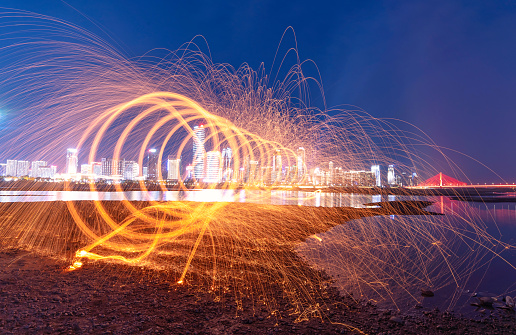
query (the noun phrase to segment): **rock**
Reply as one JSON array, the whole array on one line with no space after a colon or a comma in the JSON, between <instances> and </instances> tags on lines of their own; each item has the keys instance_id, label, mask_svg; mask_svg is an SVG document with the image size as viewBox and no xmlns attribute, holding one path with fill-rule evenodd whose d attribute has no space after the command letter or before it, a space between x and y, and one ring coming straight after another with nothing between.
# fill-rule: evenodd
<instances>
[{"instance_id":1,"label":"rock","mask_svg":"<svg viewBox=\"0 0 516 335\"><path fill-rule=\"evenodd\" d=\"M421 290L421 295L424 297L434 297L434 292L430 290Z\"/></svg>"},{"instance_id":2,"label":"rock","mask_svg":"<svg viewBox=\"0 0 516 335\"><path fill-rule=\"evenodd\" d=\"M506 296L506 299L505 299L507 307L515 307L515 303L513 298L509 296Z\"/></svg>"},{"instance_id":3,"label":"rock","mask_svg":"<svg viewBox=\"0 0 516 335\"><path fill-rule=\"evenodd\" d=\"M400 317L396 316L393 316L388 320L394 323L401 324L405 323L404 322Z\"/></svg>"}]
</instances>

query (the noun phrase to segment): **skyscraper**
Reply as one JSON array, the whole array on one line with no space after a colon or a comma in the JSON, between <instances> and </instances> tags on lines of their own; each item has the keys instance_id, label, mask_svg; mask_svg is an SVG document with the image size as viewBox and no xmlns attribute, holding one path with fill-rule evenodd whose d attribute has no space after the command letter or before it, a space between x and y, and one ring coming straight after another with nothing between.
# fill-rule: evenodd
<instances>
[{"instance_id":1,"label":"skyscraper","mask_svg":"<svg viewBox=\"0 0 516 335\"><path fill-rule=\"evenodd\" d=\"M158 158L158 153L156 149L149 149L148 152L147 167L148 165L147 174L147 178L148 180L157 181L159 176L160 168L160 164Z\"/></svg>"},{"instance_id":2,"label":"skyscraper","mask_svg":"<svg viewBox=\"0 0 516 335\"><path fill-rule=\"evenodd\" d=\"M303 175L307 172L305 171L306 159L306 153L304 148L303 147L299 147L299 148L297 151L297 164L296 162L297 170L297 175L300 180L301 180Z\"/></svg>"},{"instance_id":3,"label":"skyscraper","mask_svg":"<svg viewBox=\"0 0 516 335\"><path fill-rule=\"evenodd\" d=\"M16 176L21 177L30 175L29 174L29 170L30 162L28 161L18 161L17 165Z\"/></svg>"},{"instance_id":4,"label":"skyscraper","mask_svg":"<svg viewBox=\"0 0 516 335\"><path fill-rule=\"evenodd\" d=\"M33 161L31 165L32 175L33 178L40 178L41 176L40 167L45 166L47 166L47 162L45 161Z\"/></svg>"},{"instance_id":5,"label":"skyscraper","mask_svg":"<svg viewBox=\"0 0 516 335\"><path fill-rule=\"evenodd\" d=\"M181 159L176 159L175 156L169 156L167 162L167 172L168 174L167 179L176 181L180 181L181 179L181 174L180 169Z\"/></svg>"},{"instance_id":6,"label":"skyscraper","mask_svg":"<svg viewBox=\"0 0 516 335\"><path fill-rule=\"evenodd\" d=\"M137 162L133 161L125 161L124 159L123 164L123 179L126 180L134 180L138 177L139 171L139 166Z\"/></svg>"},{"instance_id":7,"label":"skyscraper","mask_svg":"<svg viewBox=\"0 0 516 335\"><path fill-rule=\"evenodd\" d=\"M273 159L272 174L272 183L280 183L282 180L282 160L281 151L278 149L276 149L275 152Z\"/></svg>"},{"instance_id":8,"label":"skyscraper","mask_svg":"<svg viewBox=\"0 0 516 335\"><path fill-rule=\"evenodd\" d=\"M14 177L18 174L16 174L17 168L17 160L7 160L6 165L6 176L9 176Z\"/></svg>"},{"instance_id":9,"label":"skyscraper","mask_svg":"<svg viewBox=\"0 0 516 335\"><path fill-rule=\"evenodd\" d=\"M396 184L395 166L396 165L389 165L388 168L387 181L389 185L392 185Z\"/></svg>"},{"instance_id":10,"label":"skyscraper","mask_svg":"<svg viewBox=\"0 0 516 335\"><path fill-rule=\"evenodd\" d=\"M232 166L232 149L229 147L222 149L222 180L224 181L228 181L232 179L232 171L233 173Z\"/></svg>"},{"instance_id":11,"label":"skyscraper","mask_svg":"<svg viewBox=\"0 0 516 335\"><path fill-rule=\"evenodd\" d=\"M219 183L221 178L221 153L218 151L211 151L207 153L206 166L206 174L203 180L208 183Z\"/></svg>"},{"instance_id":12,"label":"skyscraper","mask_svg":"<svg viewBox=\"0 0 516 335\"><path fill-rule=\"evenodd\" d=\"M194 177L197 181L201 181L204 177L205 159L205 149L204 145L205 139L205 129L202 124L194 127L193 144L193 160L192 164L194 169Z\"/></svg>"},{"instance_id":13,"label":"skyscraper","mask_svg":"<svg viewBox=\"0 0 516 335\"><path fill-rule=\"evenodd\" d=\"M66 163L66 173L70 175L74 174L78 174L77 173L78 164L77 149L73 148L69 148L68 150L67 148Z\"/></svg>"},{"instance_id":14,"label":"skyscraper","mask_svg":"<svg viewBox=\"0 0 516 335\"><path fill-rule=\"evenodd\" d=\"M330 186L334 184L334 164L331 160L329 163L329 168L327 181L327 185L331 185Z\"/></svg>"},{"instance_id":15,"label":"skyscraper","mask_svg":"<svg viewBox=\"0 0 516 335\"><path fill-rule=\"evenodd\" d=\"M371 172L374 174L375 178L375 186L380 187L382 186L381 179L381 172L380 165L372 165L371 168Z\"/></svg>"}]
</instances>

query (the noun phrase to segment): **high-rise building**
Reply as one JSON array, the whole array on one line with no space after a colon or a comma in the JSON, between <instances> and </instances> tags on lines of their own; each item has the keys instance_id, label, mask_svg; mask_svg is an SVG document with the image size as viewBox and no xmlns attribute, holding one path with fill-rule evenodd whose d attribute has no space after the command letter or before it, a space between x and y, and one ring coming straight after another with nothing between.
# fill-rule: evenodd
<instances>
[{"instance_id":1,"label":"high-rise building","mask_svg":"<svg viewBox=\"0 0 516 335\"><path fill-rule=\"evenodd\" d=\"M194 169L192 165L188 165L185 170L186 171L186 175L185 180L189 180L193 179L193 171Z\"/></svg>"},{"instance_id":2,"label":"high-rise building","mask_svg":"<svg viewBox=\"0 0 516 335\"><path fill-rule=\"evenodd\" d=\"M33 161L31 165L31 169L32 173L31 176L34 178L41 178L41 176L40 167L45 166L47 166L47 162L45 161Z\"/></svg>"},{"instance_id":3,"label":"high-rise building","mask_svg":"<svg viewBox=\"0 0 516 335\"><path fill-rule=\"evenodd\" d=\"M160 165L157 149L152 148L148 150L147 163L147 178L148 180L157 181L159 176L160 170Z\"/></svg>"},{"instance_id":4,"label":"high-rise building","mask_svg":"<svg viewBox=\"0 0 516 335\"><path fill-rule=\"evenodd\" d=\"M374 174L375 178L375 186L380 187L382 186L381 177L381 172L380 165L372 165L371 168L371 172Z\"/></svg>"},{"instance_id":5,"label":"high-rise building","mask_svg":"<svg viewBox=\"0 0 516 335\"><path fill-rule=\"evenodd\" d=\"M101 175L107 177L109 177L113 175L114 173L113 168L113 164L114 160L111 158L102 158L101 161Z\"/></svg>"},{"instance_id":6,"label":"high-rise building","mask_svg":"<svg viewBox=\"0 0 516 335\"><path fill-rule=\"evenodd\" d=\"M77 174L78 163L77 150L78 149L73 148L69 148L68 150L67 148L66 163L66 173L70 175Z\"/></svg>"},{"instance_id":7,"label":"high-rise building","mask_svg":"<svg viewBox=\"0 0 516 335\"><path fill-rule=\"evenodd\" d=\"M202 124L194 127L193 144L193 160L192 165L194 169L194 177L197 181L201 181L204 177L205 161L205 156L206 156L204 144L205 144L205 129Z\"/></svg>"},{"instance_id":8,"label":"high-rise building","mask_svg":"<svg viewBox=\"0 0 516 335\"><path fill-rule=\"evenodd\" d=\"M6 170L7 164L5 163L0 163L0 176L4 177L5 175L6 177Z\"/></svg>"},{"instance_id":9,"label":"high-rise building","mask_svg":"<svg viewBox=\"0 0 516 335\"><path fill-rule=\"evenodd\" d=\"M96 177L102 176L102 163L100 162L92 162L91 165L93 167L91 167L93 175Z\"/></svg>"},{"instance_id":10,"label":"high-rise building","mask_svg":"<svg viewBox=\"0 0 516 335\"><path fill-rule=\"evenodd\" d=\"M176 181L180 181L181 179L181 174L180 170L181 159L176 159L175 156L169 156L167 162L167 172L168 174L167 179Z\"/></svg>"},{"instance_id":11,"label":"high-rise building","mask_svg":"<svg viewBox=\"0 0 516 335\"><path fill-rule=\"evenodd\" d=\"M306 153L304 148L303 147L299 147L297 151L297 160L296 164L297 170L297 176L299 180L300 182L302 178L306 173Z\"/></svg>"},{"instance_id":12,"label":"high-rise building","mask_svg":"<svg viewBox=\"0 0 516 335\"><path fill-rule=\"evenodd\" d=\"M273 159L272 174L272 183L281 183L282 179L282 167L283 169L281 151L278 149L276 149L275 152Z\"/></svg>"},{"instance_id":13,"label":"high-rise building","mask_svg":"<svg viewBox=\"0 0 516 335\"><path fill-rule=\"evenodd\" d=\"M57 168L56 166L39 166L39 170L40 178L50 179L54 178L55 174L56 174Z\"/></svg>"},{"instance_id":14,"label":"high-rise building","mask_svg":"<svg viewBox=\"0 0 516 335\"><path fill-rule=\"evenodd\" d=\"M29 176L29 172L30 162L28 161L18 161L17 163L16 176L21 177L25 176Z\"/></svg>"},{"instance_id":15,"label":"high-rise building","mask_svg":"<svg viewBox=\"0 0 516 335\"><path fill-rule=\"evenodd\" d=\"M232 156L232 149L229 147L222 149L222 181L230 181L232 178L233 171L232 162L233 157Z\"/></svg>"},{"instance_id":16,"label":"high-rise building","mask_svg":"<svg viewBox=\"0 0 516 335\"><path fill-rule=\"evenodd\" d=\"M259 163L260 162L251 160L250 162L249 160L249 175L248 182L251 183L256 183L257 179L258 169L258 165Z\"/></svg>"},{"instance_id":17,"label":"high-rise building","mask_svg":"<svg viewBox=\"0 0 516 335\"><path fill-rule=\"evenodd\" d=\"M218 151L211 151L207 153L206 164L206 173L204 177L204 182L211 183L219 183L221 178L221 153Z\"/></svg>"},{"instance_id":18,"label":"high-rise building","mask_svg":"<svg viewBox=\"0 0 516 335\"><path fill-rule=\"evenodd\" d=\"M329 163L329 168L327 182L326 184L330 186L334 184L334 179L335 173L334 168L334 164L331 160Z\"/></svg>"},{"instance_id":19,"label":"high-rise building","mask_svg":"<svg viewBox=\"0 0 516 335\"><path fill-rule=\"evenodd\" d=\"M123 169L123 173L122 175L124 180L136 180L139 174L139 166L137 162L133 161L128 161L122 160L124 161L120 161L124 164Z\"/></svg>"},{"instance_id":20,"label":"high-rise building","mask_svg":"<svg viewBox=\"0 0 516 335\"><path fill-rule=\"evenodd\" d=\"M395 165L389 165L388 168L387 181L389 185L392 185L396 184L396 178L395 169Z\"/></svg>"},{"instance_id":21,"label":"high-rise building","mask_svg":"<svg viewBox=\"0 0 516 335\"><path fill-rule=\"evenodd\" d=\"M17 160L7 160L6 165L6 176L10 176L13 177L17 176Z\"/></svg>"}]
</instances>

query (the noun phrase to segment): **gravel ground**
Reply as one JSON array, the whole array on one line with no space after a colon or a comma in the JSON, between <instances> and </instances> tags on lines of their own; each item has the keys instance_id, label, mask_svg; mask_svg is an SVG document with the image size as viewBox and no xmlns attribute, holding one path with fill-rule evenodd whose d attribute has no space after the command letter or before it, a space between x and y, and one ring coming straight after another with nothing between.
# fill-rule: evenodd
<instances>
[{"instance_id":1,"label":"gravel ground","mask_svg":"<svg viewBox=\"0 0 516 335\"><path fill-rule=\"evenodd\" d=\"M77 271L67 272L63 271L68 264L21 250L10 249L0 252L0 334L81 334L85 333L104 334L334 334L475 334L516 334L516 320L514 312L502 310L487 311L475 320L446 312L417 308L404 313L391 310L383 310L369 303L357 301L341 296L331 285L320 289L320 299L318 308L307 310L303 314L293 313L280 288L275 293L279 308L272 310L246 297L236 305L230 288L226 294L216 298L213 294L201 292L192 286L175 284L169 280L171 276L164 273L120 265L90 264Z\"/></svg>"}]
</instances>

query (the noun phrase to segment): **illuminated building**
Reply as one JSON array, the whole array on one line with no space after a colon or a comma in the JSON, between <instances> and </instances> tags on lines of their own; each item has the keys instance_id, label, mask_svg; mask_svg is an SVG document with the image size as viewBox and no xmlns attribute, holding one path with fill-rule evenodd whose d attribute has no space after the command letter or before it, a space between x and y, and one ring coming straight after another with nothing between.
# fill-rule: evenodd
<instances>
[{"instance_id":1,"label":"illuminated building","mask_svg":"<svg viewBox=\"0 0 516 335\"><path fill-rule=\"evenodd\" d=\"M14 177L18 174L16 174L17 168L17 160L7 160L6 165L6 176L9 176Z\"/></svg>"},{"instance_id":2,"label":"illuminated building","mask_svg":"<svg viewBox=\"0 0 516 335\"><path fill-rule=\"evenodd\" d=\"M370 171L343 171L343 186L362 186L371 187L375 185L376 181L374 173Z\"/></svg>"},{"instance_id":3,"label":"illuminated building","mask_svg":"<svg viewBox=\"0 0 516 335\"><path fill-rule=\"evenodd\" d=\"M211 151L207 153L206 164L206 173L204 178L204 182L211 183L219 183L221 178L221 153L218 151Z\"/></svg>"},{"instance_id":4,"label":"illuminated building","mask_svg":"<svg viewBox=\"0 0 516 335\"><path fill-rule=\"evenodd\" d=\"M327 182L326 184L329 185L333 185L334 183L334 164L331 160L329 163L329 168Z\"/></svg>"},{"instance_id":5,"label":"illuminated building","mask_svg":"<svg viewBox=\"0 0 516 335\"><path fill-rule=\"evenodd\" d=\"M297 160L296 164L297 170L297 176L299 180L300 181L301 181L306 172L306 153L304 148L303 147L299 147L297 151Z\"/></svg>"},{"instance_id":6,"label":"illuminated building","mask_svg":"<svg viewBox=\"0 0 516 335\"><path fill-rule=\"evenodd\" d=\"M282 179L282 159L281 152L280 150L276 150L273 159L272 174L272 178L271 182L274 183L281 183Z\"/></svg>"},{"instance_id":7,"label":"illuminated building","mask_svg":"<svg viewBox=\"0 0 516 335\"><path fill-rule=\"evenodd\" d=\"M40 166L39 169L40 178L49 179L55 178L54 177L56 173L57 169L57 167L55 166Z\"/></svg>"},{"instance_id":8,"label":"illuminated building","mask_svg":"<svg viewBox=\"0 0 516 335\"><path fill-rule=\"evenodd\" d=\"M245 164L245 170L244 183L256 183L257 181L258 167L258 161L249 160L249 157L246 157Z\"/></svg>"},{"instance_id":9,"label":"illuminated building","mask_svg":"<svg viewBox=\"0 0 516 335\"><path fill-rule=\"evenodd\" d=\"M389 185L395 185L396 183L395 165L389 165L388 168L387 181Z\"/></svg>"},{"instance_id":10,"label":"illuminated building","mask_svg":"<svg viewBox=\"0 0 516 335\"><path fill-rule=\"evenodd\" d=\"M21 177L25 176L29 176L29 170L30 162L28 161L18 161L17 163L16 176Z\"/></svg>"},{"instance_id":11,"label":"illuminated building","mask_svg":"<svg viewBox=\"0 0 516 335\"><path fill-rule=\"evenodd\" d=\"M181 179L181 174L180 169L181 159L176 159L175 156L169 156L167 162L167 175L168 173L167 179L169 180L180 181Z\"/></svg>"},{"instance_id":12,"label":"illuminated building","mask_svg":"<svg viewBox=\"0 0 516 335\"><path fill-rule=\"evenodd\" d=\"M137 162L133 161L127 161L123 160L125 161L121 161L123 165L123 179L126 180L136 180L139 174L139 166Z\"/></svg>"},{"instance_id":13,"label":"illuminated building","mask_svg":"<svg viewBox=\"0 0 516 335\"><path fill-rule=\"evenodd\" d=\"M70 175L75 174L77 174L78 163L77 150L78 149L71 148L67 149L66 162L66 173Z\"/></svg>"},{"instance_id":14,"label":"illuminated building","mask_svg":"<svg viewBox=\"0 0 516 335\"><path fill-rule=\"evenodd\" d=\"M100 162L92 162L91 165L92 165L92 169L93 175L97 177L102 175L102 163Z\"/></svg>"},{"instance_id":15,"label":"illuminated building","mask_svg":"<svg viewBox=\"0 0 516 335\"><path fill-rule=\"evenodd\" d=\"M156 149L150 149L148 150L147 163L148 168L147 171L147 178L148 180L157 181L159 176L160 170L160 163L158 159L158 153Z\"/></svg>"},{"instance_id":16,"label":"illuminated building","mask_svg":"<svg viewBox=\"0 0 516 335\"><path fill-rule=\"evenodd\" d=\"M233 173L232 164L232 149L229 147L222 149L222 181L230 181L232 178L232 171Z\"/></svg>"},{"instance_id":17,"label":"illuminated building","mask_svg":"<svg viewBox=\"0 0 516 335\"><path fill-rule=\"evenodd\" d=\"M47 166L47 162L45 161L33 161L31 165L31 176L34 178L39 178L41 177L40 168L42 166Z\"/></svg>"},{"instance_id":18,"label":"illuminated building","mask_svg":"<svg viewBox=\"0 0 516 335\"><path fill-rule=\"evenodd\" d=\"M194 168L194 177L197 181L201 181L204 177L205 159L206 154L204 145L205 139L205 129L203 125L199 125L194 127L193 144L193 160L192 165Z\"/></svg>"},{"instance_id":19,"label":"illuminated building","mask_svg":"<svg viewBox=\"0 0 516 335\"><path fill-rule=\"evenodd\" d=\"M92 165L90 164L81 164L81 175L85 176L86 175L91 175L92 173Z\"/></svg>"},{"instance_id":20,"label":"illuminated building","mask_svg":"<svg viewBox=\"0 0 516 335\"><path fill-rule=\"evenodd\" d=\"M193 179L193 167L192 165L188 165L185 170L186 170L186 178L184 179L189 180Z\"/></svg>"},{"instance_id":21,"label":"illuminated building","mask_svg":"<svg viewBox=\"0 0 516 335\"><path fill-rule=\"evenodd\" d=\"M8 165L4 163L0 163L0 176L6 176L6 167Z\"/></svg>"},{"instance_id":22,"label":"illuminated building","mask_svg":"<svg viewBox=\"0 0 516 335\"><path fill-rule=\"evenodd\" d=\"M371 172L374 174L375 178L375 186L380 187L382 186L381 179L381 172L380 165L372 165L371 168Z\"/></svg>"},{"instance_id":23,"label":"illuminated building","mask_svg":"<svg viewBox=\"0 0 516 335\"><path fill-rule=\"evenodd\" d=\"M107 177L109 177L113 175L113 159L109 158L102 158L101 163L101 175Z\"/></svg>"}]
</instances>

